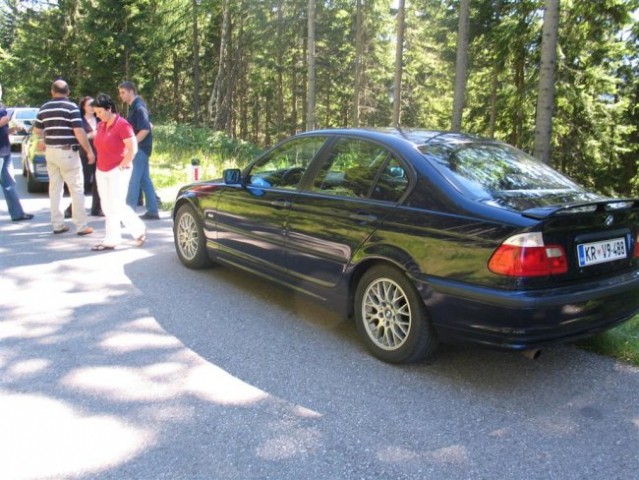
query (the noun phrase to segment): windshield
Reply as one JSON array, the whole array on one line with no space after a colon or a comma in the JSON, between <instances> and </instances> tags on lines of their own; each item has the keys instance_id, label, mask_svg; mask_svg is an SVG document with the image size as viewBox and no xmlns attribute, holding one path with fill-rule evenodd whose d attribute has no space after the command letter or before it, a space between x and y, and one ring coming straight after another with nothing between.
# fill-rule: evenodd
<instances>
[{"instance_id":1,"label":"windshield","mask_svg":"<svg viewBox=\"0 0 639 480\"><path fill-rule=\"evenodd\" d=\"M474 143L451 145L425 145L419 148L451 182L460 189L474 198L490 203L520 211L530 208L604 198L588 191L560 173L529 155L509 145L498 143Z\"/></svg>"}]
</instances>

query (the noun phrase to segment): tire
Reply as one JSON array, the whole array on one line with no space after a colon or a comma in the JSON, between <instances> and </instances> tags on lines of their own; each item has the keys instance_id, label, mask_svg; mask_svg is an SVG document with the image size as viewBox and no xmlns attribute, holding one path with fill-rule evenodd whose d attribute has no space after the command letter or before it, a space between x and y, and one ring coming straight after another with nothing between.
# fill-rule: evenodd
<instances>
[{"instance_id":1,"label":"tire","mask_svg":"<svg viewBox=\"0 0 639 480\"><path fill-rule=\"evenodd\" d=\"M36 181L31 174L30 171L27 171L27 189L28 193L40 193L46 190L46 185L41 182Z\"/></svg>"},{"instance_id":2,"label":"tire","mask_svg":"<svg viewBox=\"0 0 639 480\"><path fill-rule=\"evenodd\" d=\"M185 204L179 208L175 218L174 233L174 241L177 254L181 262L187 267L191 269L201 269L212 265L206 249L206 238L204 234L202 223L195 210L191 205Z\"/></svg>"},{"instance_id":3,"label":"tire","mask_svg":"<svg viewBox=\"0 0 639 480\"><path fill-rule=\"evenodd\" d=\"M388 363L407 363L422 360L432 355L437 347L438 341L434 330L430 322L422 299L414 286L404 273L398 269L389 265L379 265L372 268L364 274L358 284L355 295L354 311L357 328L368 348L374 356Z\"/></svg>"}]
</instances>

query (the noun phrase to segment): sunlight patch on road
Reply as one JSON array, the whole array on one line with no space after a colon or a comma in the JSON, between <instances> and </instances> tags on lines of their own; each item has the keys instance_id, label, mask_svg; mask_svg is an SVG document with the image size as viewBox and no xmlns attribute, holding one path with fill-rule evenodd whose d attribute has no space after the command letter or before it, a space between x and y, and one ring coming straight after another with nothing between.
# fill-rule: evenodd
<instances>
[{"instance_id":1,"label":"sunlight patch on road","mask_svg":"<svg viewBox=\"0 0 639 480\"><path fill-rule=\"evenodd\" d=\"M256 452L258 456L267 460L275 461L282 460L306 454L310 454L320 446L322 436L320 432L315 429L300 428L296 428L285 434L279 435L267 440L257 448Z\"/></svg>"},{"instance_id":2,"label":"sunlight patch on road","mask_svg":"<svg viewBox=\"0 0 639 480\"><path fill-rule=\"evenodd\" d=\"M18 318L31 331L30 322L39 322L53 327L72 319L75 311L87 305L98 305L110 302L115 297L120 295L119 285L131 284L122 271L120 275L112 271L105 275L86 276L86 267L81 265L82 260L68 261L63 263L53 262L48 265L36 265L5 271L0 282L0 289L12 292L12 309L11 318ZM34 298L34 292L39 292L38 296ZM109 282L105 288L105 281Z\"/></svg>"},{"instance_id":3,"label":"sunlight patch on road","mask_svg":"<svg viewBox=\"0 0 639 480\"><path fill-rule=\"evenodd\" d=\"M190 369L185 379L184 388L186 392L195 396L201 399L224 405L248 405L256 403L270 397L267 393L235 377L224 370L214 365L208 363L204 363L196 367Z\"/></svg>"},{"instance_id":4,"label":"sunlight patch on road","mask_svg":"<svg viewBox=\"0 0 639 480\"><path fill-rule=\"evenodd\" d=\"M153 441L153 435L144 429L133 427L112 416L87 414L69 406L65 402L41 396L0 392L0 449L2 460L1 470L4 477L16 480L42 478L64 478L79 475L95 474L123 463L147 448Z\"/></svg>"},{"instance_id":5,"label":"sunlight patch on road","mask_svg":"<svg viewBox=\"0 0 639 480\"><path fill-rule=\"evenodd\" d=\"M70 389L119 401L162 401L183 396L191 396L222 405L251 405L270 397L267 393L231 375L219 367L202 361L194 363L195 354L187 350L179 352L179 361L157 363L141 367L105 366L77 368L63 378L63 384Z\"/></svg>"},{"instance_id":6,"label":"sunlight patch on road","mask_svg":"<svg viewBox=\"0 0 639 480\"><path fill-rule=\"evenodd\" d=\"M116 352L127 352L138 351L142 349L167 349L180 347L181 343L176 338L166 335L151 333L116 333L103 340L99 346L105 349Z\"/></svg>"},{"instance_id":7,"label":"sunlight patch on road","mask_svg":"<svg viewBox=\"0 0 639 480\"><path fill-rule=\"evenodd\" d=\"M297 405L299 406L294 406L292 411L296 416L304 418L318 418L322 417L322 414L313 410L304 407Z\"/></svg>"},{"instance_id":8,"label":"sunlight patch on road","mask_svg":"<svg viewBox=\"0 0 639 480\"><path fill-rule=\"evenodd\" d=\"M4 374L10 379L14 381L20 378L24 378L41 373L51 365L51 361L49 359L36 358L16 362L11 365Z\"/></svg>"},{"instance_id":9,"label":"sunlight patch on road","mask_svg":"<svg viewBox=\"0 0 639 480\"><path fill-rule=\"evenodd\" d=\"M109 354L130 354L159 351L165 351L163 361L137 367L131 366L96 366L77 368L68 373L63 380L64 384L73 389L121 401L159 401L182 396L190 396L222 405L251 405L270 397L267 393L243 381L205 360L184 345L176 338L166 333L153 318L146 317L122 324L119 328L108 331L98 343L99 347ZM304 409L305 415L312 415L309 410Z\"/></svg>"},{"instance_id":10,"label":"sunlight patch on road","mask_svg":"<svg viewBox=\"0 0 639 480\"><path fill-rule=\"evenodd\" d=\"M441 465L469 466L470 462L470 456L466 447L462 445L452 445L450 446L424 452L416 451L397 446L390 446L379 451L377 456L381 461L400 464L408 462L425 461Z\"/></svg>"},{"instance_id":11,"label":"sunlight patch on road","mask_svg":"<svg viewBox=\"0 0 639 480\"><path fill-rule=\"evenodd\" d=\"M124 401L160 401L176 396L176 387L166 378L159 378L155 375L149 375L144 367L139 368L116 366L103 366L101 367L87 367L75 369L64 378L62 383L72 390L78 390L87 393L96 394L111 400Z\"/></svg>"},{"instance_id":12,"label":"sunlight patch on road","mask_svg":"<svg viewBox=\"0 0 639 480\"><path fill-rule=\"evenodd\" d=\"M0 340L12 338L32 339L49 336L55 334L62 325L58 324L55 321L51 322L28 322L17 320L3 320L0 324Z\"/></svg>"}]
</instances>

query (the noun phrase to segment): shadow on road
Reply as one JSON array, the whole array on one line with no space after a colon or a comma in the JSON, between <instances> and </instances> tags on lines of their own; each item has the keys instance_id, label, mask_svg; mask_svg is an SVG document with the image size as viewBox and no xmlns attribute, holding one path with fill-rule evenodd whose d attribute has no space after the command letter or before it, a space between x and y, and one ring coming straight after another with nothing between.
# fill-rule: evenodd
<instances>
[{"instance_id":1,"label":"shadow on road","mask_svg":"<svg viewBox=\"0 0 639 480\"><path fill-rule=\"evenodd\" d=\"M88 251L93 239L53 236L40 212L32 225L0 224L0 425L0 451L7 455L0 463L0 478L141 478L218 478L222 479L375 478L631 478L638 470L639 424L639 370L571 347L550 348L535 362L516 354L443 346L431 363L406 366L387 365L369 356L351 323L296 293L226 267L191 272L180 265L174 252L168 219L154 224L145 249L126 248L100 256Z\"/></svg>"}]
</instances>

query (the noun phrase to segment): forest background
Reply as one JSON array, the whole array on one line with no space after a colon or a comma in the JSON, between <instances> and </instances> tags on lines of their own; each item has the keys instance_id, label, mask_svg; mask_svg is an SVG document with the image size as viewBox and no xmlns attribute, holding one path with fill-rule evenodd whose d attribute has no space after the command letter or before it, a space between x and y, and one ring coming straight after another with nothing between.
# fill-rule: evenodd
<instances>
[{"instance_id":1,"label":"forest background","mask_svg":"<svg viewBox=\"0 0 639 480\"><path fill-rule=\"evenodd\" d=\"M500 139L533 153L538 102L548 93L540 88L544 12L550 2L559 6L555 71L549 99L553 110L549 163L581 183L604 193L627 196L639 194L637 159L639 152L639 0L316 0L0 0L0 83L4 88L4 104L37 106L48 100L51 81L61 76L69 82L75 99L102 91L115 95L119 81L133 79L151 109L154 124L177 152L218 148L221 142L235 146L247 143L263 148L291 134L314 127L399 126L450 130L455 112L455 78L463 78L465 89L459 108L461 130ZM466 35L462 57L457 56L459 35ZM254 150L232 147L227 151L235 155ZM464 7L468 8L468 23L459 22Z\"/></svg>"}]
</instances>

